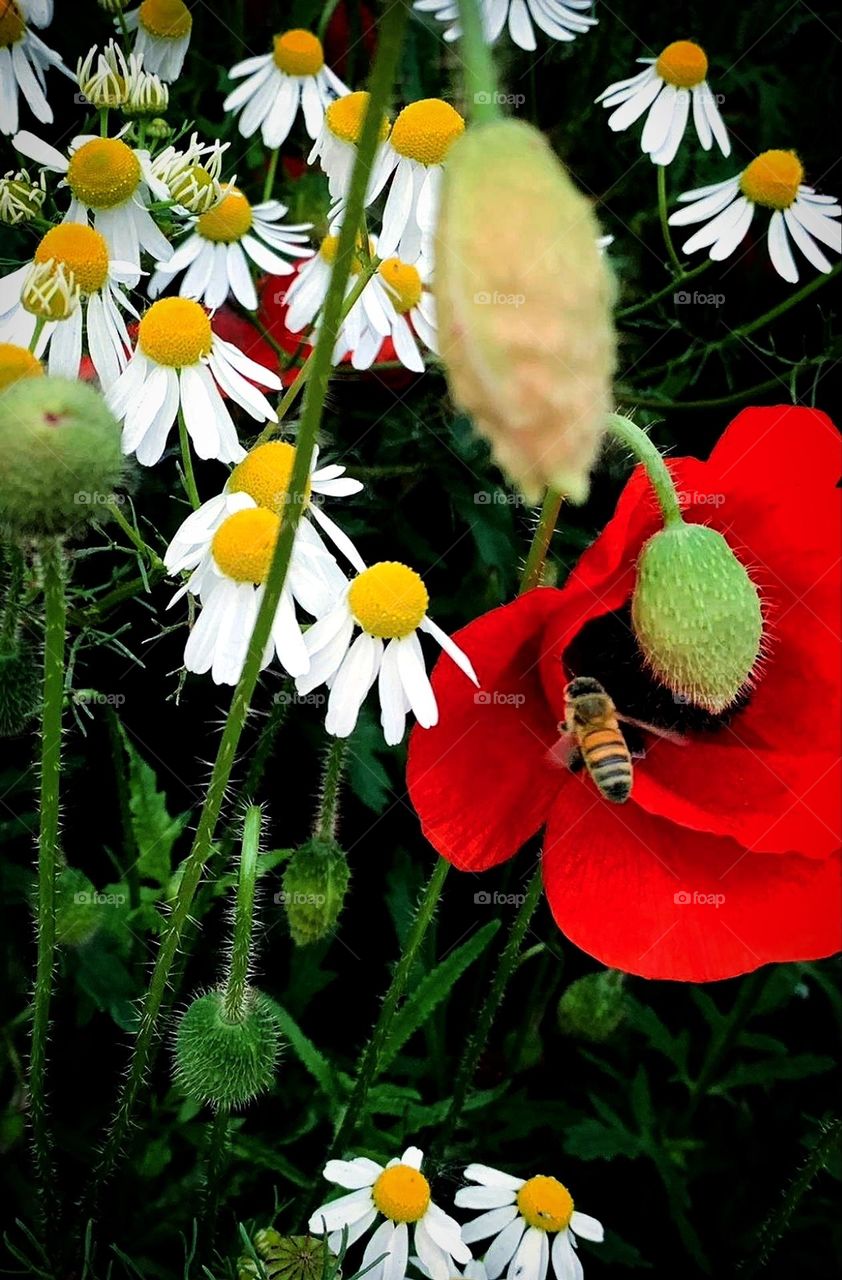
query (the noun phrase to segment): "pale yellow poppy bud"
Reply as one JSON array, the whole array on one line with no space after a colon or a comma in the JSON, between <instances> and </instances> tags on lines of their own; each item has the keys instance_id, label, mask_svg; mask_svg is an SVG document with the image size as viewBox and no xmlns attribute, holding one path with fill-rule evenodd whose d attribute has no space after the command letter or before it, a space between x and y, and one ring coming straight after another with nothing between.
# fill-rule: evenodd
<instances>
[{"instance_id":1,"label":"pale yellow poppy bud","mask_svg":"<svg viewBox=\"0 0 842 1280\"><path fill-rule=\"evenodd\" d=\"M576 501L583 501L588 493L589 475L611 406L611 380L615 365L615 340L611 317L613 283L596 243L601 232L590 206L538 130L522 122L507 119L474 125L452 145L445 168L438 226L435 288L441 353L455 400L472 415L478 431L489 439L496 461L530 500L537 500L546 485Z\"/></svg>"}]
</instances>

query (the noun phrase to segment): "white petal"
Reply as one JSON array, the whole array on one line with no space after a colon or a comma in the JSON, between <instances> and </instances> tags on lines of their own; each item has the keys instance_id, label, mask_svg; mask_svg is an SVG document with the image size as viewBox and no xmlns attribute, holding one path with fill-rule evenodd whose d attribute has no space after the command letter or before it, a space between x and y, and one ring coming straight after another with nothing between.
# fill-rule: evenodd
<instances>
[{"instance_id":1,"label":"white petal","mask_svg":"<svg viewBox=\"0 0 842 1280\"><path fill-rule=\"evenodd\" d=\"M438 710L435 698L426 670L423 657L417 635L413 633L397 642L398 649L397 664L403 686L411 708L419 724L426 728L434 726L438 720Z\"/></svg>"},{"instance_id":2,"label":"white petal","mask_svg":"<svg viewBox=\"0 0 842 1280\"><path fill-rule=\"evenodd\" d=\"M451 638L429 617L425 617L421 623L419 629L431 635L474 684L479 688L479 681L472 664L467 656Z\"/></svg>"},{"instance_id":3,"label":"white petal","mask_svg":"<svg viewBox=\"0 0 842 1280\"><path fill-rule=\"evenodd\" d=\"M549 1258L549 1250L547 1233L531 1226L526 1232L510 1265L507 1274L509 1280L543 1280L547 1273Z\"/></svg>"},{"instance_id":4,"label":"white petal","mask_svg":"<svg viewBox=\"0 0 842 1280\"><path fill-rule=\"evenodd\" d=\"M383 1166L370 1159L363 1157L357 1157L351 1160L329 1160L322 1171L325 1179L345 1188L355 1189L372 1186L383 1170Z\"/></svg>"},{"instance_id":5,"label":"white petal","mask_svg":"<svg viewBox=\"0 0 842 1280\"><path fill-rule=\"evenodd\" d=\"M518 1215L517 1204L509 1203L490 1209L462 1227L462 1240L469 1244L501 1233ZM456 1204L461 1207L477 1207L464 1205L464 1201L460 1198L467 1189L463 1188L457 1193ZM501 1196L505 1194L513 1195L516 1193L506 1192L501 1189L483 1188L475 1188L474 1190L496 1191Z\"/></svg>"},{"instance_id":6,"label":"white petal","mask_svg":"<svg viewBox=\"0 0 842 1280\"><path fill-rule=\"evenodd\" d=\"M774 210L771 217L768 232L768 245L770 258L775 269L781 277L791 283L796 283L800 277L789 243L784 219L780 210Z\"/></svg>"},{"instance_id":7,"label":"white petal","mask_svg":"<svg viewBox=\"0 0 842 1280\"><path fill-rule=\"evenodd\" d=\"M552 1255L553 1267L558 1280L583 1280L583 1269L571 1241L569 1233L565 1230L557 1233L553 1246Z\"/></svg>"},{"instance_id":8,"label":"white petal","mask_svg":"<svg viewBox=\"0 0 842 1280\"><path fill-rule=\"evenodd\" d=\"M497 1186L516 1191L521 1189L524 1185L524 1180L489 1166L478 1163L472 1163L464 1169L464 1176L467 1180L479 1183L486 1186Z\"/></svg>"},{"instance_id":9,"label":"white petal","mask_svg":"<svg viewBox=\"0 0 842 1280\"><path fill-rule=\"evenodd\" d=\"M497 1280L516 1251L526 1227L525 1221L518 1215L493 1241L486 1253L484 1260L489 1280Z\"/></svg>"},{"instance_id":10,"label":"white petal","mask_svg":"<svg viewBox=\"0 0 842 1280\"><path fill-rule=\"evenodd\" d=\"M602 1242L604 1238L604 1229L601 1222L589 1215L574 1210L571 1218L570 1225L576 1235L593 1242Z\"/></svg>"},{"instance_id":11,"label":"white petal","mask_svg":"<svg viewBox=\"0 0 842 1280\"><path fill-rule=\"evenodd\" d=\"M309 1221L308 1228L312 1233L321 1235L326 1231L333 1231L357 1221L370 1210L372 1202L370 1189L366 1186L323 1205L312 1214Z\"/></svg>"}]
</instances>

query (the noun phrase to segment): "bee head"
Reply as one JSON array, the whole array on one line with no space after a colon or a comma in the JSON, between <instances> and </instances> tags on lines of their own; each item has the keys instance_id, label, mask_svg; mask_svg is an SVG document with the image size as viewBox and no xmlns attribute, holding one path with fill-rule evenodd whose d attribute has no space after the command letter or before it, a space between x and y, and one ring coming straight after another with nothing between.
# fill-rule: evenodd
<instances>
[{"instance_id":1,"label":"bee head","mask_svg":"<svg viewBox=\"0 0 842 1280\"><path fill-rule=\"evenodd\" d=\"M598 680L588 677L576 677L565 686L565 697L569 699L576 699L590 695L604 695L604 688Z\"/></svg>"}]
</instances>

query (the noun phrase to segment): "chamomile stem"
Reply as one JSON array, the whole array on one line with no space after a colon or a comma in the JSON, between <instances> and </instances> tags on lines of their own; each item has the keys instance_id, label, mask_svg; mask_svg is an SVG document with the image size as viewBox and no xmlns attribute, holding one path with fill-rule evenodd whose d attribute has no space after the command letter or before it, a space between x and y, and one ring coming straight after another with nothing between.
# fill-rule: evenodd
<instances>
[{"instance_id":1,"label":"chamomile stem","mask_svg":"<svg viewBox=\"0 0 842 1280\"><path fill-rule=\"evenodd\" d=\"M43 316L37 316L34 328L28 350L33 354L35 353L40 337L46 322Z\"/></svg>"},{"instance_id":2,"label":"chamomile stem","mask_svg":"<svg viewBox=\"0 0 842 1280\"><path fill-rule=\"evenodd\" d=\"M666 166L657 165L657 191L659 216L664 242L671 265L676 275L681 277L684 273L684 269L674 247L668 221L668 211L666 191Z\"/></svg>"},{"instance_id":3,"label":"chamomile stem","mask_svg":"<svg viewBox=\"0 0 842 1280\"><path fill-rule=\"evenodd\" d=\"M626 446L643 465L655 492L667 527L682 522L680 503L672 478L662 455L646 433L627 418L620 415L608 415L608 432Z\"/></svg>"},{"instance_id":4,"label":"chamomile stem","mask_svg":"<svg viewBox=\"0 0 842 1280\"><path fill-rule=\"evenodd\" d=\"M189 437L183 411L180 407L178 413L178 423L182 465L182 475L185 491L193 509L196 510L201 504L195 479Z\"/></svg>"},{"instance_id":5,"label":"chamomile stem","mask_svg":"<svg viewBox=\"0 0 842 1280\"><path fill-rule=\"evenodd\" d=\"M518 964L522 943L539 900L542 887L542 873L540 865L534 873L512 925L488 992L475 1021L456 1074L450 1106L445 1120L441 1141L443 1149L452 1137L458 1124L482 1050L488 1041L495 1017L502 1002L509 981Z\"/></svg>"},{"instance_id":6,"label":"chamomile stem","mask_svg":"<svg viewBox=\"0 0 842 1280\"><path fill-rule=\"evenodd\" d=\"M679 277L672 280L662 288L640 302L618 310L615 318L619 321L630 319L648 309L680 288L684 285L710 269L713 264L713 260L707 259L699 265L687 271L683 271Z\"/></svg>"},{"instance_id":7,"label":"chamomile stem","mask_svg":"<svg viewBox=\"0 0 842 1280\"><path fill-rule=\"evenodd\" d=\"M126 535L135 548L150 564L154 569L165 569L163 562L154 550L147 544L139 533L123 513L117 501L110 501L107 505L109 513Z\"/></svg>"},{"instance_id":8,"label":"chamomile stem","mask_svg":"<svg viewBox=\"0 0 842 1280\"><path fill-rule=\"evenodd\" d=\"M262 812L259 806L251 805L247 810L244 821L233 933L228 974L225 981L224 1004L226 1017L233 1021L241 1021L244 1014L250 964L257 865Z\"/></svg>"},{"instance_id":9,"label":"chamomile stem","mask_svg":"<svg viewBox=\"0 0 842 1280\"><path fill-rule=\"evenodd\" d=\"M271 198L274 187L280 152L280 148L275 148L271 153L264 184L262 200L265 202Z\"/></svg>"},{"instance_id":10,"label":"chamomile stem","mask_svg":"<svg viewBox=\"0 0 842 1280\"><path fill-rule=\"evenodd\" d=\"M546 492L536 528L521 578L520 589L521 594L541 584L550 543L555 527L563 498L560 491L548 487Z\"/></svg>"},{"instance_id":11,"label":"chamomile stem","mask_svg":"<svg viewBox=\"0 0 842 1280\"><path fill-rule=\"evenodd\" d=\"M450 865L446 860L440 857L426 886L400 958L383 1001L375 1027L361 1058L352 1093L337 1122L331 1147L332 1155L341 1156L357 1127L364 1119L368 1093L377 1076L378 1065L397 1009L427 930L433 918Z\"/></svg>"},{"instance_id":12,"label":"chamomile stem","mask_svg":"<svg viewBox=\"0 0 842 1280\"><path fill-rule=\"evenodd\" d=\"M45 622L43 697L41 736L37 906L37 957L29 1077L29 1092L35 1166L42 1211L46 1220L53 1211L51 1186L52 1146L46 1096L46 1062L56 943L56 881L59 858L58 849L61 737L64 690L64 666L66 611L64 558L61 546L54 542L45 545L42 552Z\"/></svg>"},{"instance_id":13,"label":"chamomile stem","mask_svg":"<svg viewBox=\"0 0 842 1280\"><path fill-rule=\"evenodd\" d=\"M498 119L502 116L496 69L490 46L486 38L480 6L477 0L458 0L459 18L462 31L460 52L463 66L465 93L471 118L476 123L487 123Z\"/></svg>"},{"instance_id":14,"label":"chamomile stem","mask_svg":"<svg viewBox=\"0 0 842 1280\"><path fill-rule=\"evenodd\" d=\"M249 642L241 676L234 691L191 848L185 861L174 902L163 932L147 992L141 1009L131 1057L113 1121L95 1169L87 1203L92 1209L102 1184L110 1177L126 1145L158 1032L159 1016L196 892L213 849L215 835L241 737L261 668L261 662L289 570L294 539L306 501L306 490L331 370L331 358L364 205L364 197L382 122L394 81L408 15L407 0L398 0L383 16L369 88L369 102L360 137L345 212L304 397L301 423L289 489L290 500L265 580L263 597Z\"/></svg>"}]
</instances>

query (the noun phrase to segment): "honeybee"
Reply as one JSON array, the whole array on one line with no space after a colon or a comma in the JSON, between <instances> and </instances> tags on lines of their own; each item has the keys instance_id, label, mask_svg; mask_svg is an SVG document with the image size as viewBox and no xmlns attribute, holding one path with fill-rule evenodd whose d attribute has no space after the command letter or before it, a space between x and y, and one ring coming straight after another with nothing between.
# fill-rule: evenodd
<instances>
[{"instance_id":1,"label":"honeybee","mask_svg":"<svg viewBox=\"0 0 842 1280\"><path fill-rule=\"evenodd\" d=\"M620 727L622 721L681 745L686 741L679 735L620 714L611 698L598 680L588 677L576 677L565 686L565 720L558 727L562 737L551 752L552 758L574 771L584 766L600 793L609 801L616 804L625 803L630 797L633 784L632 756Z\"/></svg>"}]
</instances>

